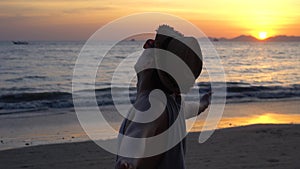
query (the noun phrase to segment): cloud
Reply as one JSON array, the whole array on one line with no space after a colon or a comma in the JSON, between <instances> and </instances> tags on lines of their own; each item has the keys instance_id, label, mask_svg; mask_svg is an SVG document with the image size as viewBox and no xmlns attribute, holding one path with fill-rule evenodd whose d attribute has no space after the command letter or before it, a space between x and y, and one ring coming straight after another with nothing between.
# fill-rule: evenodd
<instances>
[{"instance_id":1,"label":"cloud","mask_svg":"<svg viewBox=\"0 0 300 169\"><path fill-rule=\"evenodd\" d=\"M63 13L72 14L77 13L92 12L112 10L115 9L115 8L108 6L104 7L92 7L76 8L72 8L64 10L63 9Z\"/></svg>"},{"instance_id":2,"label":"cloud","mask_svg":"<svg viewBox=\"0 0 300 169\"><path fill-rule=\"evenodd\" d=\"M57 1L55 0L51 1L47 0L43 1L30 0L26 1L14 0L9 1L7 0L2 0L0 3L0 17L5 17L3 16L12 17L17 15L20 16L44 16L45 14L50 15L76 14L105 11L112 10L116 8L109 3L105 1L97 1L93 0L87 1L78 0L72 1Z\"/></svg>"}]
</instances>

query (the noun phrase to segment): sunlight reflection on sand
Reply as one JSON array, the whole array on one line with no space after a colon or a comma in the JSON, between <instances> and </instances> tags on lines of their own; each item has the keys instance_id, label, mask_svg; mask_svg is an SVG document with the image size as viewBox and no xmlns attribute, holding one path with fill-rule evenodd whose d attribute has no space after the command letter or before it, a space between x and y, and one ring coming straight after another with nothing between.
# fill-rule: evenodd
<instances>
[{"instance_id":1,"label":"sunlight reflection on sand","mask_svg":"<svg viewBox=\"0 0 300 169\"><path fill-rule=\"evenodd\" d=\"M280 114L268 112L260 115L256 115L244 117L228 117L222 118L218 125L218 128L225 128L232 127L249 125L256 124L299 124L300 122L300 114ZM197 121L196 121L191 130L191 132L196 132L201 131L203 126L204 122L203 120L199 120Z\"/></svg>"}]
</instances>

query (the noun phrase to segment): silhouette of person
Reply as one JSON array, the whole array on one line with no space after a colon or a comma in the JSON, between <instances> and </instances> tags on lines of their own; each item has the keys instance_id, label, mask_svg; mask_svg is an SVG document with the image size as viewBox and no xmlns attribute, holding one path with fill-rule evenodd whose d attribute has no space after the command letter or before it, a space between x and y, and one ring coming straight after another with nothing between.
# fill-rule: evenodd
<instances>
[{"instance_id":1,"label":"silhouette of person","mask_svg":"<svg viewBox=\"0 0 300 169\"><path fill-rule=\"evenodd\" d=\"M181 95L182 93L186 93L194 84L196 78L200 75L202 68L202 57L200 47L196 39L192 37L185 37L180 33L176 31L171 27L167 25L162 25L158 28L155 40L150 39L145 42L144 49L145 49L135 65L135 69L137 73L137 96L134 105L135 110L133 109L129 111L128 118L125 118L120 128L120 133L127 136L138 138L149 138L160 134L166 131L173 124L178 117L179 122L177 126L176 133L170 133L161 144L166 145L168 144L168 140L172 140L174 137L186 135L185 120L200 114L202 112L209 106L210 102L211 93L207 93L201 98L200 103L194 102L186 102L182 100ZM185 138L172 148L163 153L151 157L135 158L124 157L119 155L117 156L115 168L118 169L184 169L185 167L184 159L185 153ZM189 67L193 74L192 81L188 79L191 77L184 77L184 73L182 76L187 79L185 84L180 88L171 75L161 70L151 68L140 71L141 69L158 64L157 62L163 62L164 56L158 55L159 59L156 59L151 48L155 48L165 50L171 52L183 60L185 64ZM134 119L140 116L151 107L149 100L149 95L154 89L159 89L165 94L166 98L165 108L158 118L148 123L143 123L132 121ZM122 137L119 137L119 151L123 149L134 152L141 148L137 145L132 145L132 143L124 141ZM152 143L146 144L142 146L142 149L149 149L154 148ZM181 107L183 110L184 115L179 114ZM195 114L190 112L198 112Z\"/></svg>"}]
</instances>

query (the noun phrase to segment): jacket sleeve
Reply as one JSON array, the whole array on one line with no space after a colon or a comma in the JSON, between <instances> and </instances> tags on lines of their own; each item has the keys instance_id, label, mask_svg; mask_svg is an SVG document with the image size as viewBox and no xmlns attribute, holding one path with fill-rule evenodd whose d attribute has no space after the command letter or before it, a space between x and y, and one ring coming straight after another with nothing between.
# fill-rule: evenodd
<instances>
[{"instance_id":1,"label":"jacket sleeve","mask_svg":"<svg viewBox=\"0 0 300 169\"><path fill-rule=\"evenodd\" d=\"M184 109L184 115L185 119L187 119L195 117L202 113L206 108L208 107L197 102L185 102Z\"/></svg>"},{"instance_id":2,"label":"jacket sleeve","mask_svg":"<svg viewBox=\"0 0 300 169\"><path fill-rule=\"evenodd\" d=\"M165 109L158 118L151 122L147 123L139 123L135 122L125 119L125 128L124 135L127 136L137 138L148 138L160 134L168 128L168 117L167 113ZM155 156L144 158L133 158L123 157L119 156L116 164L116 169L122 169L122 163L128 163L125 165L123 165L123 168L142 169L156 169L160 162L163 157L163 153ZM128 152L134 154L143 152L145 149L149 149L154 148L148 145L153 145L146 142L142 142L138 145L133 145L133 143L124 139L123 140L119 140L120 144L119 151L123 151ZM131 111L129 116L133 116L133 119L138 118L143 115L144 112L140 111ZM144 102L137 102L135 107L142 109L145 104L138 105Z\"/></svg>"}]
</instances>

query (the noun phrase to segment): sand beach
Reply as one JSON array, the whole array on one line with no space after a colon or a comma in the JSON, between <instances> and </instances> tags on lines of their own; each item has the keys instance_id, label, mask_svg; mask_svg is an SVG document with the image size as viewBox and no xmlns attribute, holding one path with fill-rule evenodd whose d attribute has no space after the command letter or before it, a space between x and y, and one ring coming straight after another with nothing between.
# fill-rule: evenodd
<instances>
[{"instance_id":1,"label":"sand beach","mask_svg":"<svg viewBox=\"0 0 300 169\"><path fill-rule=\"evenodd\" d=\"M285 125L268 124L270 125L253 125L241 127L230 128L218 130L207 142L200 144L197 141L199 133L190 133L187 138L187 149L186 164L189 169L205 168L210 169L228 169L226 168L235 169L245 168L254 169L260 168L285 169L297 169L300 165L299 157L300 149L300 125L287 124ZM17 169L21 168L40 169L101 169L112 169L114 165L115 156L105 151L92 142L88 141L86 142L68 143L45 145L36 146L0 151L0 168L7 169Z\"/></svg>"},{"instance_id":2,"label":"sand beach","mask_svg":"<svg viewBox=\"0 0 300 169\"><path fill-rule=\"evenodd\" d=\"M199 136L202 122L198 120L194 125L193 132L189 133L187 137L187 143L186 164L188 169L204 168L213 169L217 168L224 169L255 168L295 169L299 167L300 139L299 110L299 100L292 101L277 101L227 104L222 119L219 124L219 128L205 143L199 144L197 140ZM0 155L0 168L7 169L27 168L34 169L46 169L58 168L65 169L69 168L80 169L110 169L114 167L115 155L104 150L90 140L82 129L74 112L71 109L65 112L56 113L46 116L26 116L22 118L6 117L2 116L0 127L1 132Z\"/></svg>"}]
</instances>

